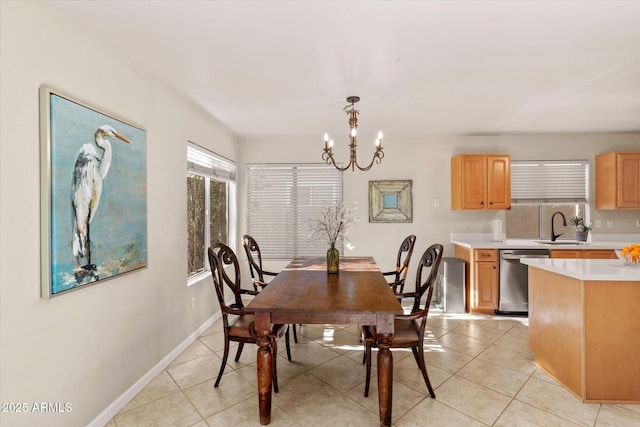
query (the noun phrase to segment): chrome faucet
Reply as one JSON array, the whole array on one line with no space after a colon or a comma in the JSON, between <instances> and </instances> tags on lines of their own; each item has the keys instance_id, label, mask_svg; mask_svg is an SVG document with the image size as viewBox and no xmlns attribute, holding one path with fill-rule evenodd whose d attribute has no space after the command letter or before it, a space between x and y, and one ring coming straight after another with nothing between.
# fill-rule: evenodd
<instances>
[{"instance_id":1,"label":"chrome faucet","mask_svg":"<svg viewBox=\"0 0 640 427\"><path fill-rule=\"evenodd\" d=\"M551 242L556 241L558 237L559 237L564 233L555 234L554 225L554 219L557 214L559 214L562 218L563 222L563 226L567 226L566 218L563 213L558 211L553 214L551 218Z\"/></svg>"}]
</instances>

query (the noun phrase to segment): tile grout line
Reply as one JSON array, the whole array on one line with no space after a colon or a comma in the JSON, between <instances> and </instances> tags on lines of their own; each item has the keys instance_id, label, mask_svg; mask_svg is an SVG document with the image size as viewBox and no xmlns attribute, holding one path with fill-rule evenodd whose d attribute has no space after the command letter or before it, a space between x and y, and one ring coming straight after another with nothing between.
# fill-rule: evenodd
<instances>
[{"instance_id":1,"label":"tile grout line","mask_svg":"<svg viewBox=\"0 0 640 427\"><path fill-rule=\"evenodd\" d=\"M516 399L518 395L529 381L535 374L536 370L533 370L531 374L530 373L527 379L520 387L516 393L512 396L510 401L501 412L491 425L492 426L494 426L502 416L506 412L513 402L517 400L517 401L522 403L524 404L528 404L526 403Z\"/></svg>"},{"instance_id":2,"label":"tile grout line","mask_svg":"<svg viewBox=\"0 0 640 427\"><path fill-rule=\"evenodd\" d=\"M475 355L467 355L472 357L469 361L461 366L453 373L444 382L434 389L434 391L441 387L455 377L466 367L472 363L476 359L483 361L483 359L479 359L478 356L495 344L498 340L506 335L510 331L518 325L514 325L506 331L490 328L487 329L497 330L503 333L498 338L491 342L489 346L482 351ZM493 422L489 425L493 426L510 405L515 397L508 396L503 393L488 387L487 386L465 378L463 377L459 377L476 385L483 387L511 398L511 400L500 413ZM441 401L437 401L440 403L455 411L484 425L488 424L447 404ZM448 334L455 333L456 330L461 329L462 326L458 326L452 330L448 330L448 332L440 337L441 338ZM474 337L460 333L462 335L468 338L475 339L479 341L483 341ZM448 348L452 351L456 351L462 354L466 354L456 350L443 345L444 348ZM468 322L480 327L484 327L483 326L472 321L468 321ZM494 365L502 368L504 367L494 364Z\"/></svg>"}]
</instances>

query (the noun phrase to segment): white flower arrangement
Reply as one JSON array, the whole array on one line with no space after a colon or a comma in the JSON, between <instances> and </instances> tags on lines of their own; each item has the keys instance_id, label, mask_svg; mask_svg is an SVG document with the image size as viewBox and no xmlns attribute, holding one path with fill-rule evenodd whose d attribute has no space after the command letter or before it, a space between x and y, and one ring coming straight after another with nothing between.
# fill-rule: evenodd
<instances>
[{"instance_id":1,"label":"white flower arrangement","mask_svg":"<svg viewBox=\"0 0 640 427\"><path fill-rule=\"evenodd\" d=\"M324 241L331 246L335 246L337 240L340 238L344 241L349 242L348 233L349 228L359 219L354 215L357 208L357 202L351 208L346 208L341 201L333 204L324 204L321 211L321 219L312 219L307 221L310 231L309 237L313 242Z\"/></svg>"}]
</instances>

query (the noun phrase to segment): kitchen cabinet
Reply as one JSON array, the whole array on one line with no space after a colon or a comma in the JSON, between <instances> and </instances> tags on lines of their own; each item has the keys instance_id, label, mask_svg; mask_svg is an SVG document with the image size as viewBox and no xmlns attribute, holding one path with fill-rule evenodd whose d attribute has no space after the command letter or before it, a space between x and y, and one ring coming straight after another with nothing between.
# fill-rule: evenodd
<instances>
[{"instance_id":1,"label":"kitchen cabinet","mask_svg":"<svg viewBox=\"0 0 640 427\"><path fill-rule=\"evenodd\" d=\"M475 267L474 271L475 293L473 311L486 312L493 314L498 307L499 292L498 283L498 269L497 250L487 249L475 249L474 261Z\"/></svg>"},{"instance_id":2,"label":"kitchen cabinet","mask_svg":"<svg viewBox=\"0 0 640 427\"><path fill-rule=\"evenodd\" d=\"M595 201L596 209L606 210L623 209L640 209L640 152L615 153L615 152L596 156L595 183Z\"/></svg>"},{"instance_id":3,"label":"kitchen cabinet","mask_svg":"<svg viewBox=\"0 0 640 427\"><path fill-rule=\"evenodd\" d=\"M577 250L550 250L550 258L558 258L575 259L582 258L581 253L581 251Z\"/></svg>"},{"instance_id":4,"label":"kitchen cabinet","mask_svg":"<svg viewBox=\"0 0 640 427\"><path fill-rule=\"evenodd\" d=\"M466 304L465 311L472 312L490 314L494 314L498 306L499 289L498 284L498 251L495 249L472 249L457 245L455 247L455 257L465 261L465 286Z\"/></svg>"},{"instance_id":5,"label":"kitchen cabinet","mask_svg":"<svg viewBox=\"0 0 640 427\"><path fill-rule=\"evenodd\" d=\"M581 259L617 259L616 253L612 250L577 250L555 249L551 249L550 252L550 257L553 258Z\"/></svg>"},{"instance_id":6,"label":"kitchen cabinet","mask_svg":"<svg viewBox=\"0 0 640 427\"><path fill-rule=\"evenodd\" d=\"M451 158L451 210L467 209L472 210L499 210L508 209L511 204L511 188L510 155L498 154L463 154Z\"/></svg>"}]
</instances>

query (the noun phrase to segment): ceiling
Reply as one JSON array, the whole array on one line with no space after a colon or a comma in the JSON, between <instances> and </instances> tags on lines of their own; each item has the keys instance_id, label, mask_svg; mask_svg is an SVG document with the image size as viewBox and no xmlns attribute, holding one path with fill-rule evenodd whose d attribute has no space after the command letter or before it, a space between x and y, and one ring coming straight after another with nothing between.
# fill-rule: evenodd
<instances>
[{"instance_id":1,"label":"ceiling","mask_svg":"<svg viewBox=\"0 0 640 427\"><path fill-rule=\"evenodd\" d=\"M82 1L54 0L51 4L77 19L121 55L216 117L242 140L287 135L317 135L320 142L324 131L347 138L348 124L343 110L348 95L360 95L359 135L374 134L382 128L386 140L410 136L526 133L609 132L640 131L640 1L223 1Z\"/></svg>"}]
</instances>

